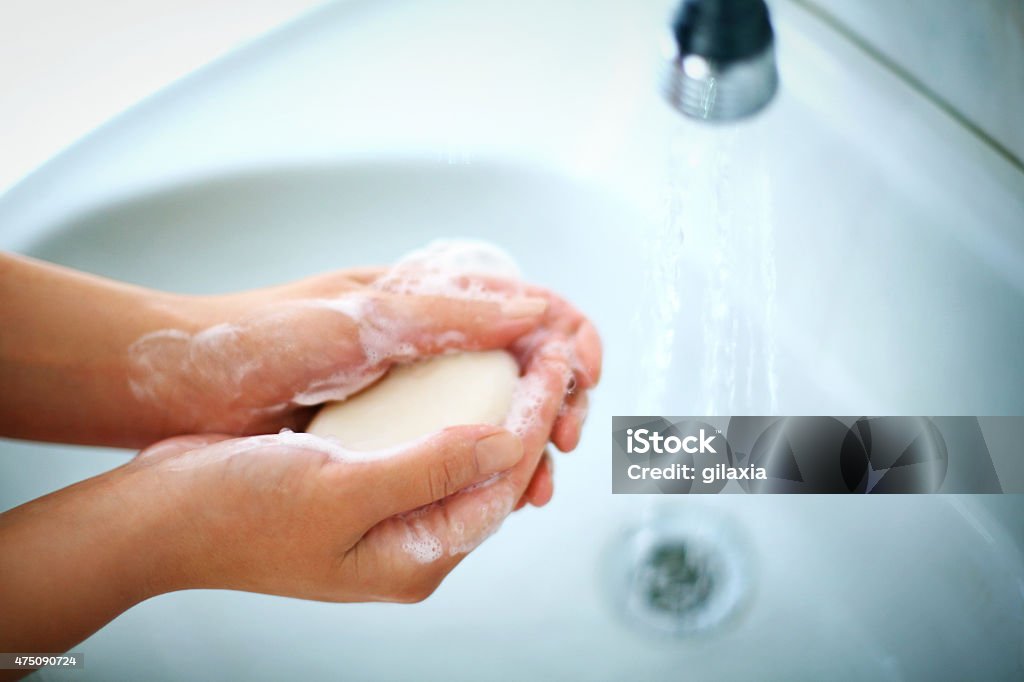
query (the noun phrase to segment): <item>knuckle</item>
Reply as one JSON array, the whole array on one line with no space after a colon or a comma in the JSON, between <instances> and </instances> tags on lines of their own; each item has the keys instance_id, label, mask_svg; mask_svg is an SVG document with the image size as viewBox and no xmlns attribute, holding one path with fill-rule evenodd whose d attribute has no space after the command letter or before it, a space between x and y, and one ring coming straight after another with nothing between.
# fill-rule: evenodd
<instances>
[{"instance_id":1,"label":"knuckle","mask_svg":"<svg viewBox=\"0 0 1024 682\"><path fill-rule=\"evenodd\" d=\"M475 470L475 461L472 457L468 459L460 457L453 456L446 459L444 467L445 472L446 492L446 496L455 493L464 485L467 480L471 479Z\"/></svg>"},{"instance_id":2,"label":"knuckle","mask_svg":"<svg viewBox=\"0 0 1024 682\"><path fill-rule=\"evenodd\" d=\"M444 458L439 466L432 471L430 477L430 492L433 499L438 500L449 496L458 491L473 474L474 465L457 456L452 455Z\"/></svg>"},{"instance_id":3,"label":"knuckle","mask_svg":"<svg viewBox=\"0 0 1024 682\"><path fill-rule=\"evenodd\" d=\"M429 495L430 499L435 500L441 499L446 496L445 492L447 485L446 481L447 477L444 467L432 467L428 473L428 479Z\"/></svg>"}]
</instances>

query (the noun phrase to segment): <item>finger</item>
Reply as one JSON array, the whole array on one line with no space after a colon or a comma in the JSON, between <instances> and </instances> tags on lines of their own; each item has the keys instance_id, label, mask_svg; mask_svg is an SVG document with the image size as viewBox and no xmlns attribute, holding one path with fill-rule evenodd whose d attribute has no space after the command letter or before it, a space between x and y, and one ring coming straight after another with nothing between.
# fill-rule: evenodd
<instances>
[{"instance_id":1,"label":"finger","mask_svg":"<svg viewBox=\"0 0 1024 682\"><path fill-rule=\"evenodd\" d=\"M503 475L491 483L455 494L427 507L386 519L370 529L341 562L342 578L348 583L357 585L363 594L374 594L379 600L409 602L420 601L431 593L462 558L494 533L511 511L516 498L516 488Z\"/></svg>"},{"instance_id":2,"label":"finger","mask_svg":"<svg viewBox=\"0 0 1024 682\"><path fill-rule=\"evenodd\" d=\"M538 353L527 370L532 380L554 390L545 392L547 398L537 410L536 418L523 433L530 443L519 463L500 475L488 478L486 482L445 497L430 505L386 519L370 529L342 561L342 570L366 592L379 594L379 599L393 601L418 601L428 596L463 557L496 531L528 487L541 456L564 392L567 372L567 358L552 351ZM537 500L543 504L550 499L551 487L542 483L537 489Z\"/></svg>"},{"instance_id":3,"label":"finger","mask_svg":"<svg viewBox=\"0 0 1024 682\"><path fill-rule=\"evenodd\" d=\"M560 410L552 430L551 439L555 446L562 452L570 452L577 447L581 434L582 426L587 416L589 405L588 393L584 391L574 393L567 398Z\"/></svg>"},{"instance_id":4,"label":"finger","mask_svg":"<svg viewBox=\"0 0 1024 682\"><path fill-rule=\"evenodd\" d=\"M595 327L588 321L584 320L580 325L573 338L574 344L575 364L574 368L578 389L587 390L595 386L600 381L603 351L601 340Z\"/></svg>"},{"instance_id":5,"label":"finger","mask_svg":"<svg viewBox=\"0 0 1024 682\"><path fill-rule=\"evenodd\" d=\"M419 441L401 453L387 458L365 463L358 474L367 477L367 489L373 497L370 503L375 512L374 522L385 517L419 508L449 496L462 489L512 467L522 459L523 453L522 443L517 436L499 427L488 425L473 425L448 428Z\"/></svg>"},{"instance_id":6,"label":"finger","mask_svg":"<svg viewBox=\"0 0 1024 682\"><path fill-rule=\"evenodd\" d=\"M497 298L514 298L530 295L547 298L544 292L536 287L531 287L521 280L474 273L451 274L445 273L440 276L429 271L401 270L382 273L373 283L378 290L400 294L447 295L454 291L462 298L483 298L489 296ZM526 293L532 288L536 293Z\"/></svg>"},{"instance_id":7,"label":"finger","mask_svg":"<svg viewBox=\"0 0 1024 682\"><path fill-rule=\"evenodd\" d=\"M507 475L502 475L492 483L460 493L446 500L441 504L430 509L420 522L426 523L442 544L448 557L460 557L472 551L499 529L504 520L510 513L521 490Z\"/></svg>"},{"instance_id":8,"label":"finger","mask_svg":"<svg viewBox=\"0 0 1024 682\"><path fill-rule=\"evenodd\" d=\"M553 493L553 463L549 453L545 452L535 473L523 496L529 503L536 507L543 507L551 500Z\"/></svg>"},{"instance_id":9,"label":"finger","mask_svg":"<svg viewBox=\"0 0 1024 682\"><path fill-rule=\"evenodd\" d=\"M530 360L513 405L510 423L511 429L522 437L524 446L524 456L520 463L501 476L511 485L516 501L522 497L533 479L561 406L567 383L571 375L568 356L563 343L551 343L548 347L539 349ZM535 401L537 395L541 396L539 405Z\"/></svg>"},{"instance_id":10,"label":"finger","mask_svg":"<svg viewBox=\"0 0 1024 682\"><path fill-rule=\"evenodd\" d=\"M373 283L386 274L388 268L380 266L368 266L348 269L344 272L349 278L361 284L368 285Z\"/></svg>"},{"instance_id":11,"label":"finger","mask_svg":"<svg viewBox=\"0 0 1024 682\"><path fill-rule=\"evenodd\" d=\"M519 280L504 279L481 275L475 275L471 277L457 280L458 285L466 290L482 290L489 293L501 295L508 298L525 296L545 299L549 303L543 325L551 330L561 332L567 336L572 336L584 323L588 323L586 317L574 306L561 296L548 289Z\"/></svg>"},{"instance_id":12,"label":"finger","mask_svg":"<svg viewBox=\"0 0 1024 682\"><path fill-rule=\"evenodd\" d=\"M531 475L548 440L564 399L567 387L572 377L571 360L565 345L558 339L552 339L539 347L527 361L526 369L520 383L510 411L512 430L523 438L524 450L528 455L534 455L528 469ZM523 487L528 482L527 478L522 481ZM526 469L526 462L520 465Z\"/></svg>"},{"instance_id":13,"label":"finger","mask_svg":"<svg viewBox=\"0 0 1024 682\"><path fill-rule=\"evenodd\" d=\"M391 335L400 343L409 343L418 354L431 355L453 349L470 350L488 350L508 347L514 340L537 327L543 319L548 303L545 299L534 297L513 298L502 301L492 301L425 296L379 294L374 298L373 323L383 327L382 331Z\"/></svg>"},{"instance_id":14,"label":"finger","mask_svg":"<svg viewBox=\"0 0 1024 682\"><path fill-rule=\"evenodd\" d=\"M548 305L544 318L543 325L546 332L560 333L566 338L573 339L575 357L573 363L579 389L589 389L596 385L600 379L602 360L602 346L599 334L591 322L576 308L566 300L548 289L516 280L506 280L484 276L475 276L464 281L460 280L460 284L467 288L474 286L490 292L519 297L526 296L547 299ZM520 350L522 355L528 355L529 347L524 345Z\"/></svg>"},{"instance_id":15,"label":"finger","mask_svg":"<svg viewBox=\"0 0 1024 682\"><path fill-rule=\"evenodd\" d=\"M532 492L535 488L542 485L546 485L541 479L547 478L550 479L552 468L549 454L546 450L526 489L520 497L513 510L517 511L523 508L527 504L531 502Z\"/></svg>"}]
</instances>

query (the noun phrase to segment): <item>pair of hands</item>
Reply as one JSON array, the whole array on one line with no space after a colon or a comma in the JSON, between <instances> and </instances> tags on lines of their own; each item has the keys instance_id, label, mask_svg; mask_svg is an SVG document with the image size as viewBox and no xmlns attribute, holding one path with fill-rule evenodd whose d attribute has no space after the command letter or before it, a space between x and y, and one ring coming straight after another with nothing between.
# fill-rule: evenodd
<instances>
[{"instance_id":1,"label":"pair of hands","mask_svg":"<svg viewBox=\"0 0 1024 682\"><path fill-rule=\"evenodd\" d=\"M578 311L550 292L505 280L442 277L396 279L394 270L360 270L332 274L274 288L225 296L189 297L143 289L0 252L0 363L0 434L19 438L128 447L150 445L128 464L0 514L0 651L65 651L136 603L161 593L196 587L237 589L332 601L415 601L423 598L518 505L546 503L553 492L547 442L567 451L575 447L586 410L586 392L598 379L602 352L596 332ZM521 364L523 396L506 426L472 425L447 429L381 458L343 451L336 443L301 432L321 401L343 398L373 382L395 364L448 351L508 348Z\"/></svg>"},{"instance_id":2,"label":"pair of hands","mask_svg":"<svg viewBox=\"0 0 1024 682\"><path fill-rule=\"evenodd\" d=\"M542 289L494 279L459 280L460 290L476 292L471 298L411 293L386 285L385 271L369 269L330 274L271 289L192 300L188 328L154 331L132 344L129 374L135 399L163 407L169 431L206 434L273 434L281 429L302 430L317 407L306 403L344 397L373 382L394 364L453 350L509 349L522 367L521 383L541 400L525 405L513 433L490 425L452 427L381 459L351 456L310 434L178 436L149 447L117 473L129 488L156 491L185 530L166 535L152 592L197 587L229 588L332 601L418 601L428 596L463 557L491 533L512 510L528 503L543 506L552 496L551 460L544 449L550 440L563 452L575 448L586 411L587 391L599 380L601 345L593 326L567 302Z\"/></svg>"}]
</instances>

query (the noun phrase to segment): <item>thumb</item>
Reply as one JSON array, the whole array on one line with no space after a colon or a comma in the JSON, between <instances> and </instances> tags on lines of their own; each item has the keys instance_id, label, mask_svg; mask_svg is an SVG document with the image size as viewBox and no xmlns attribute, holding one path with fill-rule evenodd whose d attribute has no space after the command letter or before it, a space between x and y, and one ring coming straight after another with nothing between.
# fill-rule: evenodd
<instances>
[{"instance_id":1,"label":"thumb","mask_svg":"<svg viewBox=\"0 0 1024 682\"><path fill-rule=\"evenodd\" d=\"M366 487L374 496L373 505L380 519L428 505L517 464L523 457L523 444L517 436L499 427L487 425L473 425L448 428L417 442L398 455L374 462L366 470L373 478Z\"/></svg>"}]
</instances>

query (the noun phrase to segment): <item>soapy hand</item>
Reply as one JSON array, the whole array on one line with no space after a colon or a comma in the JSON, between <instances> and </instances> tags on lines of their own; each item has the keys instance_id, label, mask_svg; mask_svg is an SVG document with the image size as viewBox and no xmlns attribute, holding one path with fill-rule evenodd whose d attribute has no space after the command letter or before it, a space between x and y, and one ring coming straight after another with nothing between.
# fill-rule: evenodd
<instances>
[{"instance_id":1,"label":"soapy hand","mask_svg":"<svg viewBox=\"0 0 1024 682\"><path fill-rule=\"evenodd\" d=\"M166 563L173 569L163 589L213 586L332 601L418 601L429 595L462 559L498 528L517 503L544 503L551 493L550 469L544 448L551 437L562 450L575 447L583 415L582 398L599 377L600 345L592 326L559 298L533 288L529 294L547 297L551 317L510 346L524 370L506 429L482 425L453 427L388 452L345 451L337 442L310 434L287 432L242 438L222 436L184 436L164 441L144 450L127 469L161 482L162 497L188 521L189 535L174 534L180 547Z\"/></svg>"},{"instance_id":2,"label":"soapy hand","mask_svg":"<svg viewBox=\"0 0 1024 682\"><path fill-rule=\"evenodd\" d=\"M552 495L548 441L565 451L575 448L586 409L586 394L598 379L602 354L596 332L581 314L555 295L506 276L468 276L449 266L458 249L415 255L394 268L341 272L269 289L223 296L193 297L154 291L0 253L0 309L10 324L0 328L0 373L8 390L0 398L0 434L22 438L129 447L179 433L263 434L305 424L317 403L350 395L376 380L393 364L452 350L508 349L517 359L522 372L506 426L458 426L376 456L343 451L332 441L290 431L236 438L226 435L178 436L149 447L129 464L0 514L0 573L5 574L0 615L0 647L10 651L64 651L137 602L162 592L193 587L222 587L338 601L373 600L414 601L425 598L463 557L494 531L517 504L544 504ZM51 586L75 582L89 588L67 592Z\"/></svg>"},{"instance_id":3,"label":"soapy hand","mask_svg":"<svg viewBox=\"0 0 1024 682\"><path fill-rule=\"evenodd\" d=\"M131 346L131 388L138 399L160 405L181 422L174 433L228 432L237 435L303 428L312 415L311 406L347 397L374 382L395 364L449 351L506 348L517 358L523 373L507 426L528 441L527 454L514 487L521 496L517 508L528 502L543 506L552 495L551 459L543 451L549 440L565 452L576 447L587 408L587 391L598 381L602 352L597 332L580 312L552 292L523 283L508 257L486 245L441 242L409 255L391 267L343 271L275 288L196 300L193 330L171 329L151 332ZM478 274L484 268L497 272L499 276Z\"/></svg>"},{"instance_id":4,"label":"soapy hand","mask_svg":"<svg viewBox=\"0 0 1024 682\"><path fill-rule=\"evenodd\" d=\"M393 292L376 285L384 270L350 270L307 279L288 285L237 294L188 300L190 327L157 330L141 337L130 346L129 382L136 399L168 414L167 433L227 433L236 435L275 432L282 428L302 429L308 421L315 406L326 401L342 399L374 382L395 364L454 350L486 350L506 347L541 324L549 302L541 296L508 295L471 298L432 293Z\"/></svg>"},{"instance_id":5,"label":"soapy hand","mask_svg":"<svg viewBox=\"0 0 1024 682\"><path fill-rule=\"evenodd\" d=\"M418 601L428 596L462 557L489 535L508 509L492 499L493 477L521 461L524 445L514 434L495 426L452 427L395 450L365 453L344 450L335 442L310 434L290 433L240 438L220 436L182 436L153 445L123 469L122 478L135 481L138 489L159 481L161 502L186 521L174 534L175 548L163 551L155 590L194 588L234 589L329 601Z\"/></svg>"},{"instance_id":6,"label":"soapy hand","mask_svg":"<svg viewBox=\"0 0 1024 682\"><path fill-rule=\"evenodd\" d=\"M514 342L512 349L524 370L523 385L539 387L538 395L544 396L537 408L535 419L517 428L515 424L510 424L524 439L525 460L507 475L509 486L520 495L515 510L528 503L541 507L549 501L553 492L553 462L545 447L549 440L561 451L568 452L576 448L588 410L588 392L599 382L602 359L602 348L599 335L593 325L573 306L556 295L536 287L526 287L529 295L546 297L549 303L544 319L539 328Z\"/></svg>"},{"instance_id":7,"label":"soapy hand","mask_svg":"<svg viewBox=\"0 0 1024 682\"><path fill-rule=\"evenodd\" d=\"M454 427L387 453L352 453L314 435L290 433L236 438L214 435L176 437L149 447L129 463L0 514L0 603L0 648L7 651L66 651L136 603L166 592L194 588L234 589L329 601L416 601L427 597L460 557L490 531L491 518L472 506L430 507L470 485L481 484L522 459L522 442L514 435L496 426ZM440 516L449 524L450 535L441 535ZM429 537L420 531L427 526L439 534ZM54 589L75 584L78 589Z\"/></svg>"}]
</instances>

